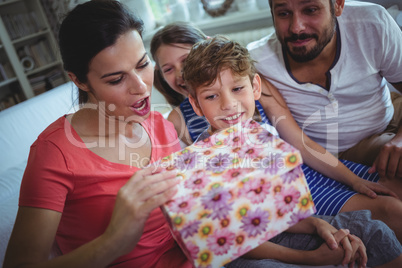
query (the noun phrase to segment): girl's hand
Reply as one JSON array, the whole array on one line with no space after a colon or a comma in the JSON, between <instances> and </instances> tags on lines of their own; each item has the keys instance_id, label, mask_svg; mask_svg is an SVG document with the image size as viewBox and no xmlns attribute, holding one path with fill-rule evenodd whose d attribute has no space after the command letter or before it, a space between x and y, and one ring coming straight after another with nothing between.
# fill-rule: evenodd
<instances>
[{"instance_id":1,"label":"girl's hand","mask_svg":"<svg viewBox=\"0 0 402 268\"><path fill-rule=\"evenodd\" d=\"M153 210L168 201L176 194L177 190L176 184L180 181L176 176L177 172L174 170L161 173L161 168L155 171L155 167L151 166L136 172L129 180L119 191L117 195L115 205L110 223L105 232L107 239L119 245L120 250L124 253L128 253L133 249L140 239L146 221Z\"/></svg>"},{"instance_id":2,"label":"girl's hand","mask_svg":"<svg viewBox=\"0 0 402 268\"><path fill-rule=\"evenodd\" d=\"M371 198L376 198L378 194L383 195L387 195L392 196L398 199L400 198L393 192L386 187L378 183L367 181L363 179L359 178L359 180L355 180L357 181L351 186L353 190L357 192L367 196Z\"/></svg>"}]
</instances>

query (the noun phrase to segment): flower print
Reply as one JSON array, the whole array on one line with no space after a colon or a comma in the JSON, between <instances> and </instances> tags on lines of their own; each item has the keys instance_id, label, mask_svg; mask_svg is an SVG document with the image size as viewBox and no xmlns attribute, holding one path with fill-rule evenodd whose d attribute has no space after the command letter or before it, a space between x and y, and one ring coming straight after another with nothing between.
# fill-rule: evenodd
<instances>
[{"instance_id":1,"label":"flower print","mask_svg":"<svg viewBox=\"0 0 402 268\"><path fill-rule=\"evenodd\" d=\"M232 232L227 229L218 229L214 234L210 235L207 239L207 245L208 247L214 254L218 255L222 255L227 253L232 245L234 244L235 237L235 233Z\"/></svg>"},{"instance_id":2,"label":"flower print","mask_svg":"<svg viewBox=\"0 0 402 268\"><path fill-rule=\"evenodd\" d=\"M187 241L185 244L185 246L187 249L190 255L193 260L198 258L197 257L197 256L199 252L199 247L194 243L190 241Z\"/></svg>"},{"instance_id":3,"label":"flower print","mask_svg":"<svg viewBox=\"0 0 402 268\"><path fill-rule=\"evenodd\" d=\"M187 196L183 196L179 197L169 204L169 209L174 212L178 213L182 213L186 214L191 212L192 207L196 204L195 200L190 196L186 195Z\"/></svg>"},{"instance_id":4,"label":"flower print","mask_svg":"<svg viewBox=\"0 0 402 268\"><path fill-rule=\"evenodd\" d=\"M227 145L227 143L226 139L215 139L214 145L211 147L214 148L214 149L223 147ZM213 137L215 137L214 135Z\"/></svg>"},{"instance_id":5,"label":"flower print","mask_svg":"<svg viewBox=\"0 0 402 268\"><path fill-rule=\"evenodd\" d=\"M184 181L184 187L188 189L199 190L203 189L210 181L208 177L208 176L204 170L197 170L190 175L188 179Z\"/></svg>"},{"instance_id":6,"label":"flower print","mask_svg":"<svg viewBox=\"0 0 402 268\"><path fill-rule=\"evenodd\" d=\"M196 218L199 219L201 219L202 221L202 219L210 217L210 211L208 210L202 210L198 213L197 214Z\"/></svg>"},{"instance_id":7,"label":"flower print","mask_svg":"<svg viewBox=\"0 0 402 268\"><path fill-rule=\"evenodd\" d=\"M177 156L176 161L175 159L175 164L179 169L184 170L190 170L194 168L198 161L197 154L197 152L193 152L186 150L184 150L182 154Z\"/></svg>"},{"instance_id":8,"label":"flower print","mask_svg":"<svg viewBox=\"0 0 402 268\"><path fill-rule=\"evenodd\" d=\"M242 149L238 151L238 153L239 157L243 158L247 158L252 159L259 157L260 152L261 154L262 149L260 148L251 147L247 146L243 146Z\"/></svg>"},{"instance_id":9,"label":"flower print","mask_svg":"<svg viewBox=\"0 0 402 268\"><path fill-rule=\"evenodd\" d=\"M245 177L248 173L247 169L237 168L233 169L231 169L226 172L222 177L224 182L228 182L241 180L241 179Z\"/></svg>"},{"instance_id":10,"label":"flower print","mask_svg":"<svg viewBox=\"0 0 402 268\"><path fill-rule=\"evenodd\" d=\"M244 133L238 132L233 132L235 133L231 133L229 137L227 139L227 145L231 147L242 147L245 142L245 137Z\"/></svg>"},{"instance_id":11,"label":"flower print","mask_svg":"<svg viewBox=\"0 0 402 268\"><path fill-rule=\"evenodd\" d=\"M231 204L225 204L225 205L220 207L213 210L212 211L210 215L212 218L213 219L217 219L221 220L227 218L228 214L229 214L230 210L232 210Z\"/></svg>"},{"instance_id":12,"label":"flower print","mask_svg":"<svg viewBox=\"0 0 402 268\"><path fill-rule=\"evenodd\" d=\"M281 192L283 187L283 182L280 180L275 180L275 181L272 186L272 190L274 195L275 195Z\"/></svg>"},{"instance_id":13,"label":"flower print","mask_svg":"<svg viewBox=\"0 0 402 268\"><path fill-rule=\"evenodd\" d=\"M282 181L285 183L289 184L294 181L295 181L303 174L301 170L297 168L295 168L282 175L281 176Z\"/></svg>"},{"instance_id":14,"label":"flower print","mask_svg":"<svg viewBox=\"0 0 402 268\"><path fill-rule=\"evenodd\" d=\"M210 250L206 249L202 251L198 254L197 262L200 264L196 267L209 268L213 267L211 265L213 258L213 254Z\"/></svg>"},{"instance_id":15,"label":"flower print","mask_svg":"<svg viewBox=\"0 0 402 268\"><path fill-rule=\"evenodd\" d=\"M244 122L244 128L254 129L255 128L259 128L261 127L259 123L256 121L252 119L250 119Z\"/></svg>"},{"instance_id":16,"label":"flower print","mask_svg":"<svg viewBox=\"0 0 402 268\"><path fill-rule=\"evenodd\" d=\"M239 195L245 196L247 199L251 201L251 203L256 204L263 202L269 193L269 191L271 184L270 182L266 182L262 179L251 179L249 180L244 182L243 189L242 187L239 191Z\"/></svg>"},{"instance_id":17,"label":"flower print","mask_svg":"<svg viewBox=\"0 0 402 268\"><path fill-rule=\"evenodd\" d=\"M213 146L213 142L211 138L211 137L212 136L208 137L202 140L199 140L195 143L192 145L196 148L209 148Z\"/></svg>"},{"instance_id":18,"label":"flower print","mask_svg":"<svg viewBox=\"0 0 402 268\"><path fill-rule=\"evenodd\" d=\"M287 224L292 225L290 226L294 225L300 221L310 216L312 212L307 210L308 211L299 211L298 213L294 214L291 215L289 221L287 221Z\"/></svg>"},{"instance_id":19,"label":"flower print","mask_svg":"<svg viewBox=\"0 0 402 268\"><path fill-rule=\"evenodd\" d=\"M226 136L232 135L232 133L236 133L236 129L233 127L229 127L222 131L222 134Z\"/></svg>"},{"instance_id":20,"label":"flower print","mask_svg":"<svg viewBox=\"0 0 402 268\"><path fill-rule=\"evenodd\" d=\"M214 224L209 222L207 222L200 227L198 232L200 237L205 239L207 237L213 233L214 229Z\"/></svg>"},{"instance_id":21,"label":"flower print","mask_svg":"<svg viewBox=\"0 0 402 268\"><path fill-rule=\"evenodd\" d=\"M213 157L207 161L206 165L206 169L216 173L222 172L232 164L232 159L229 154L223 154L219 153L218 155Z\"/></svg>"},{"instance_id":22,"label":"flower print","mask_svg":"<svg viewBox=\"0 0 402 268\"><path fill-rule=\"evenodd\" d=\"M205 150L203 154L206 155L211 155L213 151L211 150Z\"/></svg>"},{"instance_id":23,"label":"flower print","mask_svg":"<svg viewBox=\"0 0 402 268\"><path fill-rule=\"evenodd\" d=\"M182 216L175 215L177 216L173 216L171 217L172 219L173 224L178 228L181 228L182 224L183 225L185 221L185 218L184 220Z\"/></svg>"},{"instance_id":24,"label":"flower print","mask_svg":"<svg viewBox=\"0 0 402 268\"><path fill-rule=\"evenodd\" d=\"M298 165L299 165L300 161L299 156L296 154L291 153L286 156L285 163L287 167L294 167Z\"/></svg>"},{"instance_id":25,"label":"flower print","mask_svg":"<svg viewBox=\"0 0 402 268\"><path fill-rule=\"evenodd\" d=\"M300 196L300 192L294 187L290 187L288 188L282 188L282 192L276 195L275 198L275 204L278 209L278 212L283 215L283 214L288 212L292 210L296 205L298 203Z\"/></svg>"},{"instance_id":26,"label":"flower print","mask_svg":"<svg viewBox=\"0 0 402 268\"><path fill-rule=\"evenodd\" d=\"M258 162L259 167L263 169L264 170L264 174L272 175L276 175L279 171L282 166L281 162L283 161L283 160L280 154L269 154L260 160L259 164Z\"/></svg>"},{"instance_id":27,"label":"flower print","mask_svg":"<svg viewBox=\"0 0 402 268\"><path fill-rule=\"evenodd\" d=\"M214 211L220 208L225 208L227 205L232 196L231 197L231 193L228 190L223 187L216 187L218 188L213 188L207 193L203 196L201 198L201 202L203 205L205 209L210 209Z\"/></svg>"},{"instance_id":28,"label":"flower print","mask_svg":"<svg viewBox=\"0 0 402 268\"><path fill-rule=\"evenodd\" d=\"M253 247L249 245L250 246L245 247L241 247L237 248L237 251L233 253L233 257L236 258L237 258L252 250L253 248Z\"/></svg>"},{"instance_id":29,"label":"flower print","mask_svg":"<svg viewBox=\"0 0 402 268\"><path fill-rule=\"evenodd\" d=\"M302 211L313 210L315 213L316 207L315 209L314 203L311 196L310 192L306 193L308 194L303 195L300 199L298 206L298 208Z\"/></svg>"},{"instance_id":30,"label":"flower print","mask_svg":"<svg viewBox=\"0 0 402 268\"><path fill-rule=\"evenodd\" d=\"M273 230L269 230L265 232L260 236L259 241L260 244L266 242L280 233L282 233L282 230L277 229L273 228L271 229Z\"/></svg>"},{"instance_id":31,"label":"flower print","mask_svg":"<svg viewBox=\"0 0 402 268\"><path fill-rule=\"evenodd\" d=\"M241 220L247 213L250 209L250 204L246 203L239 206L240 207L235 208L235 213L236 211L235 215L238 220Z\"/></svg>"},{"instance_id":32,"label":"flower print","mask_svg":"<svg viewBox=\"0 0 402 268\"><path fill-rule=\"evenodd\" d=\"M283 141L279 142L276 147L282 151L287 152L293 152L295 150L293 146L290 145L290 144Z\"/></svg>"},{"instance_id":33,"label":"flower print","mask_svg":"<svg viewBox=\"0 0 402 268\"><path fill-rule=\"evenodd\" d=\"M193 220L184 225L180 231L181 236L184 238L186 238L193 235L198 232L198 228L201 222L202 221L197 220Z\"/></svg>"},{"instance_id":34,"label":"flower print","mask_svg":"<svg viewBox=\"0 0 402 268\"><path fill-rule=\"evenodd\" d=\"M244 230L249 236L254 237L266 231L266 228L269 222L269 212L262 209L258 207L255 211L249 211L246 213L248 214L243 217L241 221L243 225L239 227Z\"/></svg>"},{"instance_id":35,"label":"flower print","mask_svg":"<svg viewBox=\"0 0 402 268\"><path fill-rule=\"evenodd\" d=\"M230 224L230 220L229 218L225 218L221 220L220 223L221 227L222 227L224 228L229 226Z\"/></svg>"},{"instance_id":36,"label":"flower print","mask_svg":"<svg viewBox=\"0 0 402 268\"><path fill-rule=\"evenodd\" d=\"M274 137L273 134L268 131L262 131L261 133L257 134L257 140L263 144L267 144L268 142L272 141L273 137Z\"/></svg>"}]
</instances>

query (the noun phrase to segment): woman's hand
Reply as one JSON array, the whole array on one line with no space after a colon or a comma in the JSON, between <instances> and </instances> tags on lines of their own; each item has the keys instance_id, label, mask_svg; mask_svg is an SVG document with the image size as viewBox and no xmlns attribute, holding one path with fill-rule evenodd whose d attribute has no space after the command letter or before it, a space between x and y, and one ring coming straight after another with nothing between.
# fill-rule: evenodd
<instances>
[{"instance_id":1,"label":"woman's hand","mask_svg":"<svg viewBox=\"0 0 402 268\"><path fill-rule=\"evenodd\" d=\"M155 167L151 166L136 172L124 186L118 192L114 209L110 223L104 235L106 235L110 241L116 243L119 247L123 254L128 253L133 249L140 239L146 221L152 211L172 198L177 191L177 187L175 187L180 180L176 176L177 172L175 170L160 173L161 169L155 171Z\"/></svg>"},{"instance_id":2,"label":"woman's hand","mask_svg":"<svg viewBox=\"0 0 402 268\"><path fill-rule=\"evenodd\" d=\"M394 192L390 190L386 187L378 183L371 182L360 178L357 178L351 186L353 190L357 192L367 196L371 198L376 198L378 194L383 195L387 195L392 196L398 199L400 198Z\"/></svg>"}]
</instances>

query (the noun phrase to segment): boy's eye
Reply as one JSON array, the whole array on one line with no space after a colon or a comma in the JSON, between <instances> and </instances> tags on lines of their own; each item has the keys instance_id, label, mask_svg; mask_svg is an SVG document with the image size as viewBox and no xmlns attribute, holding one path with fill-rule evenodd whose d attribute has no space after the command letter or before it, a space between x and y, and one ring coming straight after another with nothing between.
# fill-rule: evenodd
<instances>
[{"instance_id":1,"label":"boy's eye","mask_svg":"<svg viewBox=\"0 0 402 268\"><path fill-rule=\"evenodd\" d=\"M208 95L210 96L206 96L205 99L209 100L213 100L216 96L217 95Z\"/></svg>"},{"instance_id":2,"label":"boy's eye","mask_svg":"<svg viewBox=\"0 0 402 268\"><path fill-rule=\"evenodd\" d=\"M244 88L242 87L237 87L233 89L233 92L237 92L242 90Z\"/></svg>"}]
</instances>

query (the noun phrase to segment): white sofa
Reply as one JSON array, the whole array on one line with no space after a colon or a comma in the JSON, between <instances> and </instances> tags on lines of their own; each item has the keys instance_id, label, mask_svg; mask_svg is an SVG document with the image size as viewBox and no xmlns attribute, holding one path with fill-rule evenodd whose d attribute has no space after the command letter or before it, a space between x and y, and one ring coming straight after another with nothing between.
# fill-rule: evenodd
<instances>
[{"instance_id":1,"label":"white sofa","mask_svg":"<svg viewBox=\"0 0 402 268\"><path fill-rule=\"evenodd\" d=\"M59 117L76 109L77 92L75 87L72 82L68 82L40 95L0 112L0 146L1 150L0 157L0 266L2 266L6 249L15 219L18 207L19 188L27 160L31 144L35 141L38 135L51 123Z\"/></svg>"}]
</instances>

